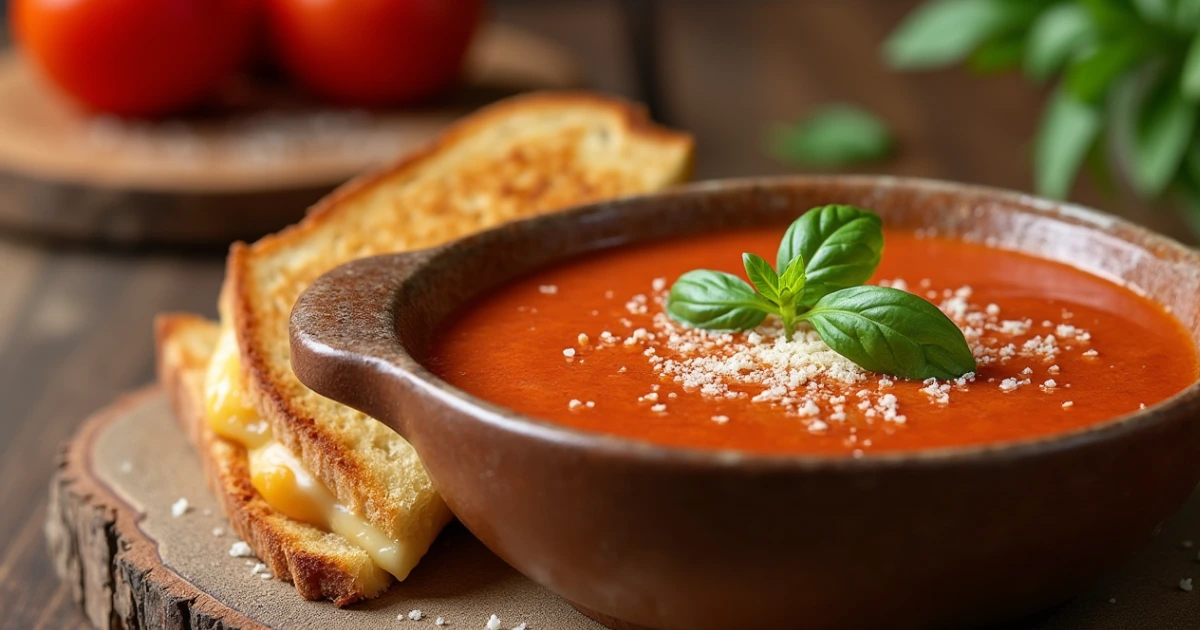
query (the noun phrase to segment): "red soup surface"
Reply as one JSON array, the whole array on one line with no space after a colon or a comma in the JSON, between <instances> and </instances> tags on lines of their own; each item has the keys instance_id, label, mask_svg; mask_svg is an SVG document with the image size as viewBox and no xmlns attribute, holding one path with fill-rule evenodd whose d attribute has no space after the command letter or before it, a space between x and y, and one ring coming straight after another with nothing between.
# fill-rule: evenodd
<instances>
[{"instance_id":1,"label":"red soup surface","mask_svg":"<svg viewBox=\"0 0 1200 630\"><path fill-rule=\"evenodd\" d=\"M865 371L833 352L808 328L787 342L773 316L755 331L728 333L701 332L670 320L662 311L668 288L680 274L699 267L741 274L741 252L755 252L771 261L784 229L775 227L699 236L610 250L538 272L485 297L448 324L436 342L427 363L442 379L480 398L563 425L667 445L777 453L862 454L1011 441L1056 434L1103 421L1160 402L1196 381L1196 347L1179 322L1160 306L1112 282L1062 264L969 243L886 229L883 260L872 282L911 291L940 307L964 332L978 363L977 373L949 381L908 381Z\"/></svg>"}]
</instances>

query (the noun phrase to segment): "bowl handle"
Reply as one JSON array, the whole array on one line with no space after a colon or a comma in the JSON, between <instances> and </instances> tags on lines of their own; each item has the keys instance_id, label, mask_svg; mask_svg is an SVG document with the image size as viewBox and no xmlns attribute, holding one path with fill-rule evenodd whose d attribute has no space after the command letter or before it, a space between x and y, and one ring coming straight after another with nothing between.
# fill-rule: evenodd
<instances>
[{"instance_id":1,"label":"bowl handle","mask_svg":"<svg viewBox=\"0 0 1200 630\"><path fill-rule=\"evenodd\" d=\"M365 258L346 263L319 277L299 298L293 308L290 320L291 361L294 372L302 383L317 393L361 411L387 424L407 439L407 414L402 411L409 397L410 374L405 368L416 364L396 335L397 300L404 284L434 254L435 249Z\"/></svg>"}]
</instances>

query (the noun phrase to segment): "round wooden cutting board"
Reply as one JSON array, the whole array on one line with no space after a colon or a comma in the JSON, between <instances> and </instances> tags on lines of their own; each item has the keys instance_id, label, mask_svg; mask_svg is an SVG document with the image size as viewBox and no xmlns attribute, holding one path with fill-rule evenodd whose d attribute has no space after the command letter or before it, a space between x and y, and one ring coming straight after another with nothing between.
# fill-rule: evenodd
<instances>
[{"instance_id":1,"label":"round wooden cutting board","mask_svg":"<svg viewBox=\"0 0 1200 630\"><path fill-rule=\"evenodd\" d=\"M595 630L602 627L506 565L457 524L448 528L407 581L394 585L380 598L344 609L300 599L290 584L253 574L254 560L228 555L235 540L207 490L198 464L161 391L152 388L129 396L89 419L65 448L51 491L46 534L57 571L96 628L246 629L277 628L434 628L438 616L452 629L481 629L494 613L508 629L525 622L532 630ZM1200 628L1200 566L1196 548L1184 547L1184 540L1200 539L1200 498L1198 494L1129 567L1063 607L1009 628L1044 630L1179 630ZM1197 591L1181 591L1181 578L1197 577ZM186 498L188 511L173 517L172 504ZM419 622L406 619L414 608L424 613ZM971 588L971 575L963 575L963 588Z\"/></svg>"},{"instance_id":2,"label":"round wooden cutting board","mask_svg":"<svg viewBox=\"0 0 1200 630\"><path fill-rule=\"evenodd\" d=\"M305 208L342 181L419 146L449 122L493 100L527 90L574 87L580 83L579 67L563 48L518 29L494 23L482 29L469 54L462 86L436 105L388 112L340 109L308 100L286 86L250 85L234 86L207 112L159 121L130 121L84 114L45 83L13 52L0 54L0 228L59 238L116 243L223 244L238 238L251 238L286 225L301 216Z\"/></svg>"}]
</instances>

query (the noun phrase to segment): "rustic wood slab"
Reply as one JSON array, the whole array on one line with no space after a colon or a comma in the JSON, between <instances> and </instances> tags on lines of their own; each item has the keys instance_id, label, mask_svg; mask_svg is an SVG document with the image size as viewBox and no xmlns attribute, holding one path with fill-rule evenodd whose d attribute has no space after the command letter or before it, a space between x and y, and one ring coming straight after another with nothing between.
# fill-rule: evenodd
<instances>
[{"instance_id":1,"label":"rustic wood slab","mask_svg":"<svg viewBox=\"0 0 1200 630\"><path fill-rule=\"evenodd\" d=\"M519 29L491 23L480 32L468 59L464 84L438 104L402 110L374 111L339 109L313 102L286 85L246 84L233 87L204 112L160 121L127 121L84 114L45 83L14 52L0 55L0 227L54 237L119 243L224 244L236 238L252 238L296 220L307 206L344 180L419 146L450 121L496 98L532 89L561 88L577 85L581 74L572 56L559 47Z\"/></svg>"},{"instance_id":2,"label":"rustic wood slab","mask_svg":"<svg viewBox=\"0 0 1200 630\"><path fill-rule=\"evenodd\" d=\"M153 388L128 396L87 421L66 448L51 487L46 533L57 572L96 628L392 628L399 622L429 628L440 615L451 628L481 628L493 613L509 628L523 622L536 629L595 630L602 627L576 612L569 604L512 570L457 524L447 530L408 581L394 586L381 598L340 611L327 602L303 602L289 584L253 574L254 561L228 555L234 539L206 488L196 458L171 416L164 394ZM1197 549L1185 546L1189 536L1200 539L1200 493L1127 569L1062 607L1013 627L1039 630L1108 629L1182 630L1200 627L1200 563ZM191 507L180 517L171 516L172 504L184 497ZM425 613L420 623L396 620L415 608ZM1179 579L1197 576L1197 592L1182 591ZM1036 571L1036 561L1014 559ZM963 588L971 588L971 576L963 575Z\"/></svg>"}]
</instances>

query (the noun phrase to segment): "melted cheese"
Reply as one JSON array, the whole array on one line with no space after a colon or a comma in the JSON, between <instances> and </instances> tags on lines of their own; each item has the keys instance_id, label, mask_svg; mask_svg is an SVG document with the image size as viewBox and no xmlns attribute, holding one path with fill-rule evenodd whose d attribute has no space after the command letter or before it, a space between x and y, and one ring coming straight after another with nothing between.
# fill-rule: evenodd
<instances>
[{"instance_id":1,"label":"melted cheese","mask_svg":"<svg viewBox=\"0 0 1200 630\"><path fill-rule=\"evenodd\" d=\"M273 438L269 424L243 396L240 361L232 332L226 331L222 335L211 361L205 382L206 410L209 426L219 435L247 448L252 485L272 508L291 518L340 535L364 550L376 565L402 581L415 566L428 546L390 538L380 530L342 505L322 482L309 473L299 459L285 446Z\"/></svg>"}]
</instances>

